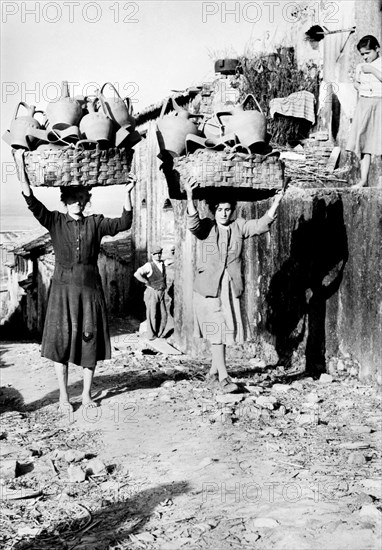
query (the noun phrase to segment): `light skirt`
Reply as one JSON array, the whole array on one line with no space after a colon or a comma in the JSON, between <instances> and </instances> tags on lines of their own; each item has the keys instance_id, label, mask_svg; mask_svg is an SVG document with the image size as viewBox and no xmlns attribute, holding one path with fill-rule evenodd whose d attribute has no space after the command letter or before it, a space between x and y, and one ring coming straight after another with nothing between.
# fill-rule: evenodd
<instances>
[{"instance_id":1,"label":"light skirt","mask_svg":"<svg viewBox=\"0 0 382 550\"><path fill-rule=\"evenodd\" d=\"M232 286L232 282L227 272L225 270L221 283L218 297L205 297L194 291L194 336L207 339L213 344L226 344L243 343L245 340L244 328L242 319L241 304L240 298L235 297Z\"/></svg>"},{"instance_id":2,"label":"light skirt","mask_svg":"<svg viewBox=\"0 0 382 550\"><path fill-rule=\"evenodd\" d=\"M360 157L363 154L378 155L382 155L382 98L370 98L361 96L358 101L351 128L349 138L347 143L346 150L353 152Z\"/></svg>"}]
</instances>

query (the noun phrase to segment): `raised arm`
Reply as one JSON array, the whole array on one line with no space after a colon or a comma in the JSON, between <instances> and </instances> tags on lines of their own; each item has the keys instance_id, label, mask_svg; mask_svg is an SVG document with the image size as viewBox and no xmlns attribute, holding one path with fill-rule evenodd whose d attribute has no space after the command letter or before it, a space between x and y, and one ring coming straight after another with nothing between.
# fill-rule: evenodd
<instances>
[{"instance_id":1,"label":"raised arm","mask_svg":"<svg viewBox=\"0 0 382 550\"><path fill-rule=\"evenodd\" d=\"M108 235L113 236L122 231L130 229L132 222L133 215L132 210L131 193L136 184L136 177L131 174L128 177L128 181L125 187L125 192L124 205L122 215L118 218L102 218L101 221L100 228L101 236Z\"/></svg>"},{"instance_id":2,"label":"raised arm","mask_svg":"<svg viewBox=\"0 0 382 550\"><path fill-rule=\"evenodd\" d=\"M184 185L184 188L186 192L187 196L187 208L188 214L193 215L197 213L197 211L193 198L193 190L197 188L198 184L195 179L189 178Z\"/></svg>"},{"instance_id":3,"label":"raised arm","mask_svg":"<svg viewBox=\"0 0 382 550\"><path fill-rule=\"evenodd\" d=\"M246 221L243 226L242 231L245 238L250 237L268 232L270 228L276 217L277 210L284 195L284 191L279 191L276 195L274 200L271 206L268 210L265 215L258 219L250 220Z\"/></svg>"},{"instance_id":4,"label":"raised arm","mask_svg":"<svg viewBox=\"0 0 382 550\"><path fill-rule=\"evenodd\" d=\"M14 159L16 167L17 174L22 192L24 196L29 196L32 194L29 181L27 175L25 171L24 156L24 150L20 149L14 150L13 148L12 152Z\"/></svg>"},{"instance_id":5,"label":"raised arm","mask_svg":"<svg viewBox=\"0 0 382 550\"><path fill-rule=\"evenodd\" d=\"M370 63L363 63L365 64L361 64L361 69L363 73L368 74L372 74L380 81L382 81L382 71L375 66Z\"/></svg>"},{"instance_id":6,"label":"raised arm","mask_svg":"<svg viewBox=\"0 0 382 550\"><path fill-rule=\"evenodd\" d=\"M24 151L20 149L18 150L13 150L13 154L16 166L17 173L22 193L27 203L29 209L42 226L49 230L53 227L57 213L49 210L33 195L25 169L24 156Z\"/></svg>"},{"instance_id":7,"label":"raised arm","mask_svg":"<svg viewBox=\"0 0 382 550\"><path fill-rule=\"evenodd\" d=\"M206 218L200 219L198 211L196 208L193 198L193 191L198 185L195 179L189 178L189 180L185 183L184 187L186 191L187 197L187 211L188 215L187 220L187 226L191 233L197 237L198 239L202 239L206 238L213 222L210 218Z\"/></svg>"}]
</instances>

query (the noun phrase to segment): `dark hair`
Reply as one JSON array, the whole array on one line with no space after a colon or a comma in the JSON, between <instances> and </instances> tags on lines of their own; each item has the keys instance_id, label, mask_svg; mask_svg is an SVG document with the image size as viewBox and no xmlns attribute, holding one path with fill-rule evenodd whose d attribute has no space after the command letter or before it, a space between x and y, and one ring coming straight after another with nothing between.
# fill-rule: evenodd
<instances>
[{"instance_id":1,"label":"dark hair","mask_svg":"<svg viewBox=\"0 0 382 550\"><path fill-rule=\"evenodd\" d=\"M375 50L375 49L380 47L380 45L377 39L372 35L367 35L363 37L362 37L358 43L357 46L358 52L362 48L371 49Z\"/></svg>"},{"instance_id":2,"label":"dark hair","mask_svg":"<svg viewBox=\"0 0 382 550\"><path fill-rule=\"evenodd\" d=\"M219 199L219 201L209 202L208 204L210 211L214 214L215 214L218 207L221 204L227 203L230 204L232 211L234 211L237 205L237 203L235 200L227 198L228 199Z\"/></svg>"},{"instance_id":3,"label":"dark hair","mask_svg":"<svg viewBox=\"0 0 382 550\"><path fill-rule=\"evenodd\" d=\"M83 192L87 194L87 196L86 205L91 199L91 187L83 186L66 186L60 188L61 196L60 194L60 199L66 206L69 199L72 198L76 197L79 192Z\"/></svg>"}]
</instances>

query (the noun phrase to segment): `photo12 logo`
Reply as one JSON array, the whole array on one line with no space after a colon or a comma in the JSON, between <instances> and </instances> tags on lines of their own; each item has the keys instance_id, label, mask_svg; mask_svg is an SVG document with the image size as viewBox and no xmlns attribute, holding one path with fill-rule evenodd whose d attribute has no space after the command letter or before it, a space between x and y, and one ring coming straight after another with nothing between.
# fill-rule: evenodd
<instances>
[{"instance_id":1,"label":"photo12 logo","mask_svg":"<svg viewBox=\"0 0 382 550\"><path fill-rule=\"evenodd\" d=\"M6 1L1 4L2 21L3 25L16 19L19 23L39 23L43 22L52 24L57 23L69 23L82 22L90 24L94 24L107 19L109 22L131 24L132 23L139 23L139 7L138 2L123 2L119 1L111 2L106 1L92 2L58 2Z\"/></svg>"},{"instance_id":2,"label":"photo12 logo","mask_svg":"<svg viewBox=\"0 0 382 550\"><path fill-rule=\"evenodd\" d=\"M221 23L243 23L241 22L254 23L262 22L273 24L278 18L287 23L295 23L302 20L308 15L313 23L339 23L335 16L339 10L339 6L337 2L327 2L323 4L318 1L310 1L303 4L299 2L279 1L274 0L266 1L259 0L252 2L202 2L201 10L202 22L207 23L213 20L220 20Z\"/></svg>"},{"instance_id":3,"label":"photo12 logo","mask_svg":"<svg viewBox=\"0 0 382 550\"><path fill-rule=\"evenodd\" d=\"M62 82L55 81L43 82L25 82L3 81L1 91L2 103L6 103L10 101L22 101L34 105L45 103L56 102L62 98ZM136 96L140 89L138 83L134 82L121 82L104 83L94 81L82 83L74 81L67 81L69 96L75 100L80 99L93 98L101 89L106 88L106 84L112 84L114 90L108 86L103 93L108 96L118 97L117 94L124 99L128 98L130 103L135 104L139 102Z\"/></svg>"}]
</instances>

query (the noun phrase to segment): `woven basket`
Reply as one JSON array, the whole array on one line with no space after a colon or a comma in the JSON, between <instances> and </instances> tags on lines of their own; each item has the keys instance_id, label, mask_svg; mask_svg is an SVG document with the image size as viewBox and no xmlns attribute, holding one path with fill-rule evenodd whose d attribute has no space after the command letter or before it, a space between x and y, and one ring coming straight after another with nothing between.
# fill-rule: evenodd
<instances>
[{"instance_id":1,"label":"woven basket","mask_svg":"<svg viewBox=\"0 0 382 550\"><path fill-rule=\"evenodd\" d=\"M183 190L183 183L191 176L196 179L201 187L253 187L259 189L282 189L284 180L284 163L277 158L272 156L265 157L261 155L212 151L199 149L194 153L186 156L174 158L174 169L179 173L180 185Z\"/></svg>"},{"instance_id":2,"label":"woven basket","mask_svg":"<svg viewBox=\"0 0 382 550\"><path fill-rule=\"evenodd\" d=\"M112 148L105 150L101 150L97 147L93 149L84 149L79 141L74 148L56 149L26 152L24 156L26 173L32 186L73 186L77 185L90 186L102 186L126 183L130 170L134 151L121 148Z\"/></svg>"}]
</instances>

